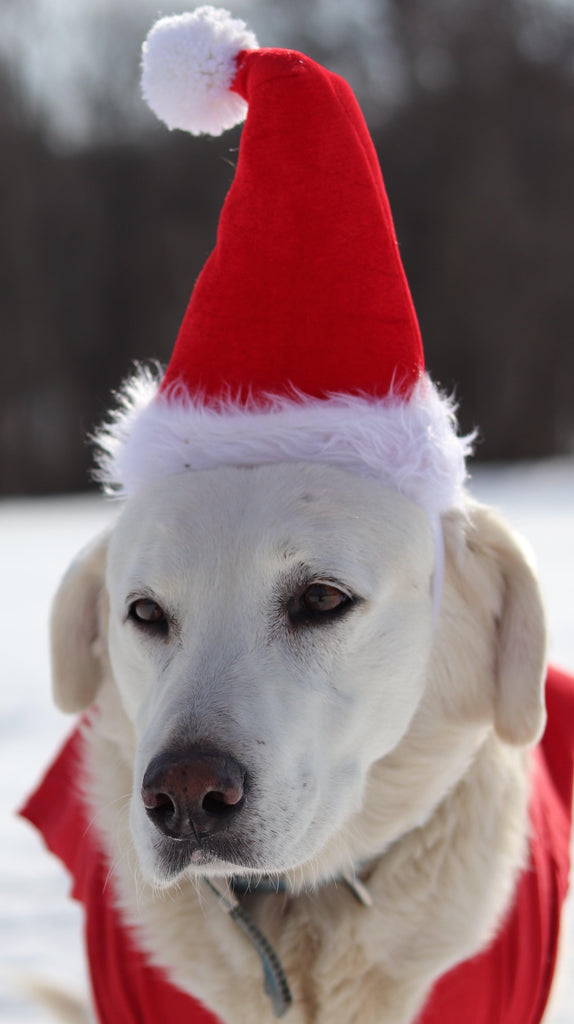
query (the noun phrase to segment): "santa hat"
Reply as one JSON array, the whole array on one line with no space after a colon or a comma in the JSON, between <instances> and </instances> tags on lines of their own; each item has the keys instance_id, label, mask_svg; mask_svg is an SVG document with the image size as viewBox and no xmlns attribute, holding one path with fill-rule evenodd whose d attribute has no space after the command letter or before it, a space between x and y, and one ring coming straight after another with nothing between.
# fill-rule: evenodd
<instances>
[{"instance_id":1,"label":"santa hat","mask_svg":"<svg viewBox=\"0 0 574 1024\"><path fill-rule=\"evenodd\" d=\"M100 476L108 489L128 495L170 474L220 466L302 461L324 463L385 482L427 511L439 541L441 512L461 503L468 440L457 436L452 404L440 394L426 374L419 329L402 265L377 156L356 100L347 82L296 51L258 48L254 35L228 12L204 6L189 14L164 18L153 27L143 47L143 93L149 105L168 127L215 135L245 119L234 180L223 206L215 247L194 288L166 373L157 381L144 372L128 383L113 421L100 433Z\"/></svg>"}]
</instances>

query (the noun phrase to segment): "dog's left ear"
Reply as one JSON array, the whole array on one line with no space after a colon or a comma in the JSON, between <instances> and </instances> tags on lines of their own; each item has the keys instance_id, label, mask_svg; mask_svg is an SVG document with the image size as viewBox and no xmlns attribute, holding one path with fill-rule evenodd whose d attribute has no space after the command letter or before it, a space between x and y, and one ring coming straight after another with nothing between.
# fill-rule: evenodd
<instances>
[{"instance_id":1,"label":"dog's left ear","mask_svg":"<svg viewBox=\"0 0 574 1024\"><path fill-rule=\"evenodd\" d=\"M497 639L495 672L494 723L497 734L507 743L519 746L533 744L541 737L546 719L544 699L546 636L544 608L536 576L525 553L506 524L489 508L477 505L471 507L468 542L482 558L487 560L497 582L499 607L496 617Z\"/></svg>"},{"instance_id":2,"label":"dog's left ear","mask_svg":"<svg viewBox=\"0 0 574 1024\"><path fill-rule=\"evenodd\" d=\"M105 572L108 543L107 533L82 550L73 562L61 582L53 602L51 618L51 641L53 694L56 705L65 712L77 712L85 709L93 702L104 673L104 646L101 638L105 636L108 606L105 585Z\"/></svg>"}]
</instances>

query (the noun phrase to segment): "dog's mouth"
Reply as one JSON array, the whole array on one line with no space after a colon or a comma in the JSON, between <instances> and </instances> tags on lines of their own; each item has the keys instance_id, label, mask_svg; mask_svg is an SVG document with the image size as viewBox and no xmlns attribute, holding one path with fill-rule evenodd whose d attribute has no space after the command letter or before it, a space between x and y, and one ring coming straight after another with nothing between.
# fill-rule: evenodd
<instances>
[{"instance_id":1,"label":"dog's mouth","mask_svg":"<svg viewBox=\"0 0 574 1024\"><path fill-rule=\"evenodd\" d=\"M239 870L244 871L248 869L261 871L263 866L255 864L256 859L247 844L238 837L233 838L205 836L189 839L179 839L158 837L153 841L157 859L158 872L167 883L174 881L178 876L187 871L197 874L229 874Z\"/></svg>"},{"instance_id":2,"label":"dog's mouth","mask_svg":"<svg viewBox=\"0 0 574 1024\"><path fill-rule=\"evenodd\" d=\"M166 750L152 759L144 773L140 795L147 818L154 830L153 845L160 875L169 880L189 869L205 872L223 864L244 867L248 858L246 832L242 825L252 784L249 773L230 753L204 745L196 745Z\"/></svg>"}]
</instances>

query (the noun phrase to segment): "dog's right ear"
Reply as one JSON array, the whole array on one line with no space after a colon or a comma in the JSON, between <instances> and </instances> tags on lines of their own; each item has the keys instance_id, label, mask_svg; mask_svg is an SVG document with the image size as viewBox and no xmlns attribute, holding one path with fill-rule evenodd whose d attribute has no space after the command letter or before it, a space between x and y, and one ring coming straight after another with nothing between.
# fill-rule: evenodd
<instances>
[{"instance_id":1,"label":"dog's right ear","mask_svg":"<svg viewBox=\"0 0 574 1024\"><path fill-rule=\"evenodd\" d=\"M107 533L94 541L76 557L64 577L54 598L51 616L51 645L53 694L56 705L65 712L77 712L85 709L94 701L103 672L103 651L101 640L106 632L108 605L105 584L105 572L109 535Z\"/></svg>"}]
</instances>

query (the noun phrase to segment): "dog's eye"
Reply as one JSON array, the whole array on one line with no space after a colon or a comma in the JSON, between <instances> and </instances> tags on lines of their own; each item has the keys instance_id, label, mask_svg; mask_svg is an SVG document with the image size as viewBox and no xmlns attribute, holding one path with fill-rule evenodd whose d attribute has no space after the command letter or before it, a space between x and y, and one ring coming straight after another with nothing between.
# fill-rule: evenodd
<instances>
[{"instance_id":1,"label":"dog's eye","mask_svg":"<svg viewBox=\"0 0 574 1024\"><path fill-rule=\"evenodd\" d=\"M168 627L168 622L165 613L159 604L150 598L141 598L132 602L129 609L129 618L137 624L145 628L149 628L162 633L167 633Z\"/></svg>"},{"instance_id":2,"label":"dog's eye","mask_svg":"<svg viewBox=\"0 0 574 1024\"><path fill-rule=\"evenodd\" d=\"M331 584L317 582L309 586L289 602L289 618L294 625L326 621L337 617L352 606L353 600L348 594Z\"/></svg>"},{"instance_id":3,"label":"dog's eye","mask_svg":"<svg viewBox=\"0 0 574 1024\"><path fill-rule=\"evenodd\" d=\"M327 614L337 610L350 602L350 597L332 585L317 583L307 588L302 597L302 602L305 608L309 611L318 614Z\"/></svg>"}]
</instances>

